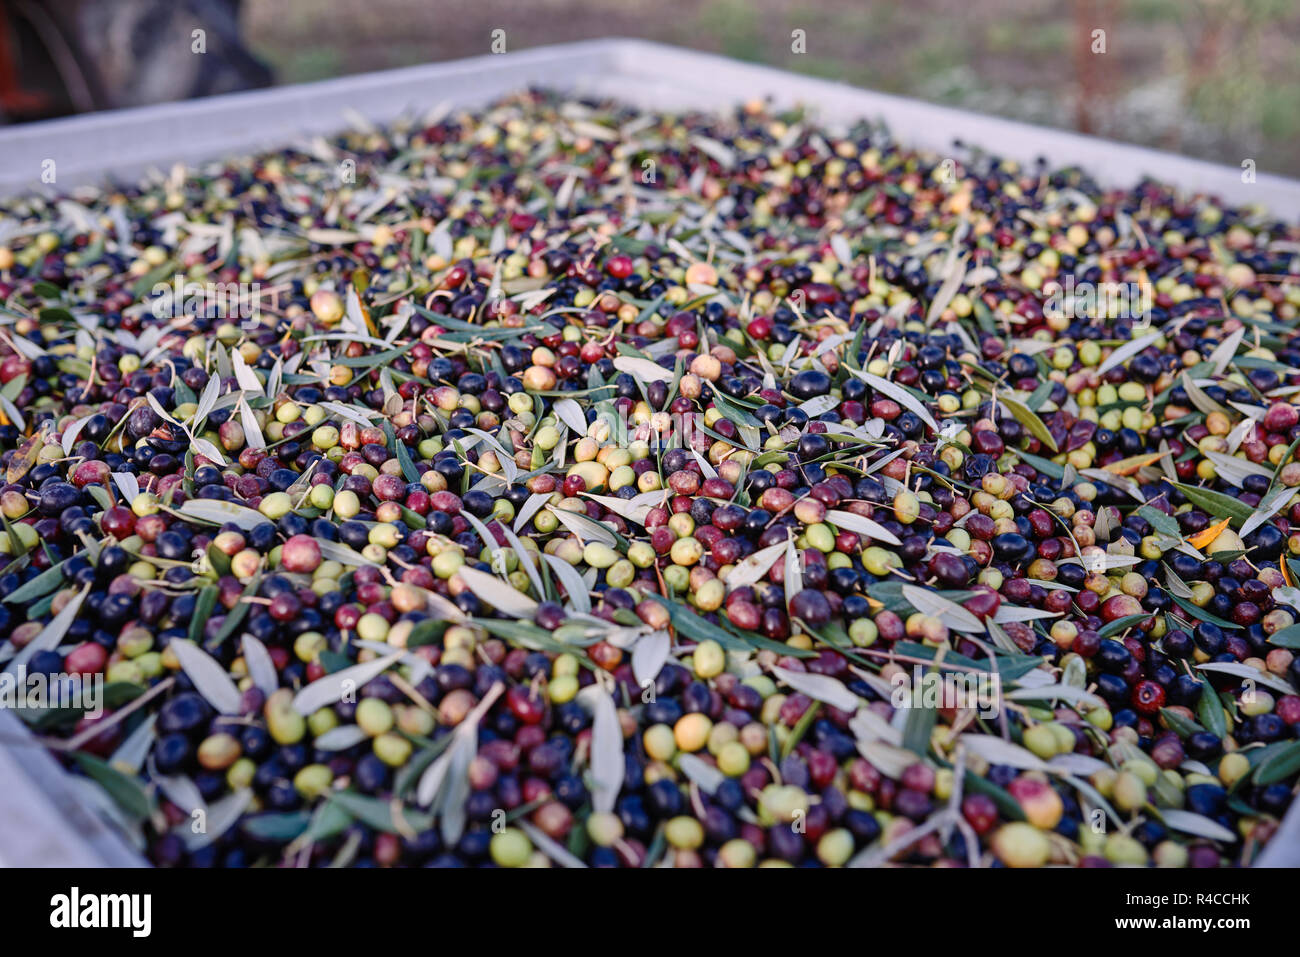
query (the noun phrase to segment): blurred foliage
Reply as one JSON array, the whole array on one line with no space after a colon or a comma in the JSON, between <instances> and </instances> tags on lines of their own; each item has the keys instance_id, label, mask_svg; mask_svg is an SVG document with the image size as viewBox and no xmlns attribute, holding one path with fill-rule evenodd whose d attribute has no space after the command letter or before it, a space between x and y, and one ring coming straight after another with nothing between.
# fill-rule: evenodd
<instances>
[{"instance_id":1,"label":"blurred foliage","mask_svg":"<svg viewBox=\"0 0 1300 957\"><path fill-rule=\"evenodd\" d=\"M246 0L245 31L251 46L277 69L279 82L287 83L485 53L492 29L505 28L510 49L606 36L632 36L710 51L854 84L1058 127L1077 128L1085 121L1094 133L1236 165L1249 156L1264 170L1300 174L1300 0L793 0L531 0L477 0L473 3L428 3L424 0ZM1093 28L1106 29L1107 50L1092 64L1078 54ZM806 30L807 53L791 53L791 32Z\"/></svg>"}]
</instances>

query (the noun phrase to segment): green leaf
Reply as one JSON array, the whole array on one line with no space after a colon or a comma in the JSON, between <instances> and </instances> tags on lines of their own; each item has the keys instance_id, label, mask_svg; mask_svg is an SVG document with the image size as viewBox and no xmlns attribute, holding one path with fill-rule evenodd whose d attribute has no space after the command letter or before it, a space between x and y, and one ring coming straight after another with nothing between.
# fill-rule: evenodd
<instances>
[{"instance_id":1,"label":"green leaf","mask_svg":"<svg viewBox=\"0 0 1300 957\"><path fill-rule=\"evenodd\" d=\"M1046 447L1054 453L1058 453L1059 449L1046 425L1034 411L1022 402L1016 399L999 395L997 400L1011 410L1015 419Z\"/></svg>"},{"instance_id":2,"label":"green leaf","mask_svg":"<svg viewBox=\"0 0 1300 957\"><path fill-rule=\"evenodd\" d=\"M904 724L902 745L907 749L924 758L929 752L931 733L938 717L937 710L931 707L910 708Z\"/></svg>"},{"instance_id":3,"label":"green leaf","mask_svg":"<svg viewBox=\"0 0 1300 957\"><path fill-rule=\"evenodd\" d=\"M727 650L743 652L751 651L752 647L722 628L699 617L679 603L675 603L655 594L647 594L647 597L664 606L669 614L671 624L681 633L696 641L713 640Z\"/></svg>"},{"instance_id":4,"label":"green leaf","mask_svg":"<svg viewBox=\"0 0 1300 957\"><path fill-rule=\"evenodd\" d=\"M394 780L394 794L401 797L415 787L423 773L454 740L454 734L445 734L417 754L399 771Z\"/></svg>"},{"instance_id":5,"label":"green leaf","mask_svg":"<svg viewBox=\"0 0 1300 957\"><path fill-rule=\"evenodd\" d=\"M207 550L207 556L210 564L219 577L223 577L230 574L231 568L231 561L229 556L214 544L210 543Z\"/></svg>"},{"instance_id":6,"label":"green leaf","mask_svg":"<svg viewBox=\"0 0 1300 957\"><path fill-rule=\"evenodd\" d=\"M1280 782L1300 772L1300 740L1288 744L1282 749L1259 764L1253 771L1252 782L1258 786L1266 786Z\"/></svg>"},{"instance_id":7,"label":"green leaf","mask_svg":"<svg viewBox=\"0 0 1300 957\"><path fill-rule=\"evenodd\" d=\"M1137 509L1136 513L1147 521L1158 532L1163 535L1180 539L1182 538L1182 532L1176 519L1149 505L1143 505Z\"/></svg>"},{"instance_id":8,"label":"green leaf","mask_svg":"<svg viewBox=\"0 0 1300 957\"><path fill-rule=\"evenodd\" d=\"M251 604L241 599L255 595L261 580L261 575L255 575L244 589L240 600L226 616L214 641L214 645L219 645L233 635L249 612Z\"/></svg>"},{"instance_id":9,"label":"green leaf","mask_svg":"<svg viewBox=\"0 0 1300 957\"><path fill-rule=\"evenodd\" d=\"M1206 677L1202 674L1201 679L1203 690L1198 703L1197 713L1201 723L1206 729L1221 739L1227 736L1227 715L1214 689Z\"/></svg>"},{"instance_id":10,"label":"green leaf","mask_svg":"<svg viewBox=\"0 0 1300 957\"><path fill-rule=\"evenodd\" d=\"M1294 624L1275 633L1268 639L1270 643L1279 647L1290 649L1300 649L1300 624Z\"/></svg>"},{"instance_id":11,"label":"green leaf","mask_svg":"<svg viewBox=\"0 0 1300 957\"><path fill-rule=\"evenodd\" d=\"M396 456L404 476L409 483L419 483L421 476L420 472L413 462L404 442L399 439L394 442L396 449Z\"/></svg>"},{"instance_id":12,"label":"green leaf","mask_svg":"<svg viewBox=\"0 0 1300 957\"><path fill-rule=\"evenodd\" d=\"M1030 465L1039 472L1058 480L1064 478L1064 466L1054 463L1047 459L1026 452L1016 451L1015 454L1026 464Z\"/></svg>"},{"instance_id":13,"label":"green leaf","mask_svg":"<svg viewBox=\"0 0 1300 957\"><path fill-rule=\"evenodd\" d=\"M964 786L967 791L983 794L991 798L1002 813L1013 820L1021 821L1025 820L1024 810L1016 800L1006 791L985 778L974 774L968 770L964 776Z\"/></svg>"},{"instance_id":14,"label":"green leaf","mask_svg":"<svg viewBox=\"0 0 1300 957\"><path fill-rule=\"evenodd\" d=\"M350 815L375 829L395 834L401 833L393 818L393 806L390 801L369 797L354 791L336 791L329 794L329 801L337 804ZM432 815L407 808L400 808L405 826L404 830L413 831L428 830L433 824Z\"/></svg>"},{"instance_id":15,"label":"green leaf","mask_svg":"<svg viewBox=\"0 0 1300 957\"><path fill-rule=\"evenodd\" d=\"M1111 637L1151 617L1146 614L1137 614L1122 617L1106 624L1098 632L1099 637L1103 639Z\"/></svg>"},{"instance_id":16,"label":"green leaf","mask_svg":"<svg viewBox=\"0 0 1300 957\"><path fill-rule=\"evenodd\" d=\"M133 777L129 777L99 758L82 752L73 752L72 758L86 775L102 787L120 808L132 818L136 820L142 820L148 817L150 810L149 798L140 782Z\"/></svg>"},{"instance_id":17,"label":"green leaf","mask_svg":"<svg viewBox=\"0 0 1300 957\"><path fill-rule=\"evenodd\" d=\"M1225 494L1195 486L1174 482L1175 487L1184 494L1192 504L1219 519L1229 518L1239 524L1250 518L1254 513L1254 509L1239 500Z\"/></svg>"},{"instance_id":18,"label":"green leaf","mask_svg":"<svg viewBox=\"0 0 1300 957\"><path fill-rule=\"evenodd\" d=\"M1198 607L1186 600L1170 592L1169 597L1185 611L1201 620L1215 624L1221 627L1239 630L1240 626L1212 614Z\"/></svg>"},{"instance_id":19,"label":"green leaf","mask_svg":"<svg viewBox=\"0 0 1300 957\"><path fill-rule=\"evenodd\" d=\"M1160 708L1160 714L1170 728L1176 732L1180 737L1185 738L1205 730L1201 725L1176 711L1166 708Z\"/></svg>"},{"instance_id":20,"label":"green leaf","mask_svg":"<svg viewBox=\"0 0 1300 957\"><path fill-rule=\"evenodd\" d=\"M196 644L201 642L205 625L211 616L219 595L219 588L215 585L208 585L201 589L197 599L193 616L190 620L188 628L188 638Z\"/></svg>"},{"instance_id":21,"label":"green leaf","mask_svg":"<svg viewBox=\"0 0 1300 957\"><path fill-rule=\"evenodd\" d=\"M256 839L273 843L287 843L299 837L307 828L311 822L312 816L309 811L295 811L291 812L265 812L245 817L240 823L239 828L246 834Z\"/></svg>"},{"instance_id":22,"label":"green leaf","mask_svg":"<svg viewBox=\"0 0 1300 957\"><path fill-rule=\"evenodd\" d=\"M67 562L62 562L57 565L50 567L3 598L4 602L28 603L36 599L43 597L59 587L64 579L62 568Z\"/></svg>"}]
</instances>

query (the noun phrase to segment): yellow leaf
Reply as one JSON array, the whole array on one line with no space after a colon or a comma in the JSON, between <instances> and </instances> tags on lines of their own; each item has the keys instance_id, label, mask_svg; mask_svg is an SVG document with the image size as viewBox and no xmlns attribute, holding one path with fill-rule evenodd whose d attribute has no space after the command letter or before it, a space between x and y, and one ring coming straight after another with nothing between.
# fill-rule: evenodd
<instances>
[{"instance_id":1,"label":"yellow leaf","mask_svg":"<svg viewBox=\"0 0 1300 957\"><path fill-rule=\"evenodd\" d=\"M1122 476L1132 476L1140 469L1158 461L1169 453L1163 452L1140 455L1123 459L1105 466L1105 471Z\"/></svg>"},{"instance_id":2,"label":"yellow leaf","mask_svg":"<svg viewBox=\"0 0 1300 957\"><path fill-rule=\"evenodd\" d=\"M1201 549L1211 543L1229 526L1231 519L1226 518L1221 521L1188 538L1187 542L1197 549Z\"/></svg>"}]
</instances>

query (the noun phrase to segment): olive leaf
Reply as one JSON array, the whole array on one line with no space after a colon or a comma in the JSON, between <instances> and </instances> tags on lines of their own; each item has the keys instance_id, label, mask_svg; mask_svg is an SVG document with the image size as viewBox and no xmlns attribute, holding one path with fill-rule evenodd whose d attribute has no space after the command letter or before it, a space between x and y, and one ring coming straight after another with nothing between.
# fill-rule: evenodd
<instances>
[{"instance_id":1,"label":"olive leaf","mask_svg":"<svg viewBox=\"0 0 1300 957\"><path fill-rule=\"evenodd\" d=\"M508 526L501 524L502 531L517 557L519 564L523 568L539 598L545 598L546 593L531 552L526 549L520 539Z\"/></svg>"},{"instance_id":2,"label":"olive leaf","mask_svg":"<svg viewBox=\"0 0 1300 957\"><path fill-rule=\"evenodd\" d=\"M1110 769L1110 765L1092 756L1075 753L1057 754L1048 761L1050 770L1056 773L1075 775L1090 775L1098 771Z\"/></svg>"},{"instance_id":3,"label":"olive leaf","mask_svg":"<svg viewBox=\"0 0 1300 957\"><path fill-rule=\"evenodd\" d=\"M348 667L324 676L301 689L293 699L292 706L300 714L306 716L355 694L368 683L386 670L406 653L398 650L393 654Z\"/></svg>"},{"instance_id":4,"label":"olive leaf","mask_svg":"<svg viewBox=\"0 0 1300 957\"><path fill-rule=\"evenodd\" d=\"M593 719L591 739L590 764L592 780L592 806L596 813L612 812L623 783L625 771L622 728L613 698L603 686L597 684L583 690L581 696L592 711Z\"/></svg>"},{"instance_id":5,"label":"olive leaf","mask_svg":"<svg viewBox=\"0 0 1300 957\"><path fill-rule=\"evenodd\" d=\"M1194 505L1216 518L1229 518L1238 523L1242 523L1250 519L1254 513L1254 509L1237 499L1227 495L1207 489L1182 483L1176 483L1175 487Z\"/></svg>"},{"instance_id":6,"label":"olive leaf","mask_svg":"<svg viewBox=\"0 0 1300 957\"><path fill-rule=\"evenodd\" d=\"M1248 520L1244 522L1239 531L1240 536L1244 538L1267 522L1285 506L1295 493L1295 489L1285 487L1278 490L1263 501Z\"/></svg>"},{"instance_id":7,"label":"olive leaf","mask_svg":"<svg viewBox=\"0 0 1300 957\"><path fill-rule=\"evenodd\" d=\"M77 438L84 427L94 416L92 414L79 419L74 422L64 431L61 442L61 445L65 456L71 456Z\"/></svg>"},{"instance_id":8,"label":"olive leaf","mask_svg":"<svg viewBox=\"0 0 1300 957\"><path fill-rule=\"evenodd\" d=\"M1008 396L998 395L998 402L1010 410L1014 418L1045 446L1055 454L1059 452L1057 444L1046 425L1038 415L1024 403Z\"/></svg>"},{"instance_id":9,"label":"olive leaf","mask_svg":"<svg viewBox=\"0 0 1300 957\"><path fill-rule=\"evenodd\" d=\"M1170 829L1220 842L1235 843L1238 839L1237 834L1215 821L1200 814L1175 808L1168 808L1161 811L1164 824Z\"/></svg>"},{"instance_id":10,"label":"olive leaf","mask_svg":"<svg viewBox=\"0 0 1300 957\"><path fill-rule=\"evenodd\" d=\"M318 537L316 540L321 552L322 558L327 561L334 561L346 566L359 567L375 564L347 545Z\"/></svg>"},{"instance_id":11,"label":"olive leaf","mask_svg":"<svg viewBox=\"0 0 1300 957\"><path fill-rule=\"evenodd\" d=\"M754 584L763 579L771 568L787 551L787 542L781 542L758 550L734 566L724 579L727 589L732 590Z\"/></svg>"},{"instance_id":12,"label":"olive leaf","mask_svg":"<svg viewBox=\"0 0 1300 957\"><path fill-rule=\"evenodd\" d=\"M553 404L552 409L556 416L579 438L586 436L588 428L585 414L582 408L573 398L559 398Z\"/></svg>"},{"instance_id":13,"label":"olive leaf","mask_svg":"<svg viewBox=\"0 0 1300 957\"><path fill-rule=\"evenodd\" d=\"M266 441L262 433L256 417L245 396L241 393L238 404L246 445L250 448L263 450L266 446Z\"/></svg>"},{"instance_id":14,"label":"olive leaf","mask_svg":"<svg viewBox=\"0 0 1300 957\"><path fill-rule=\"evenodd\" d=\"M592 607L588 588L577 570L565 560L555 555L543 554L542 557L556 574L564 588L570 605L574 611L583 614L589 613Z\"/></svg>"},{"instance_id":15,"label":"olive leaf","mask_svg":"<svg viewBox=\"0 0 1300 957\"><path fill-rule=\"evenodd\" d=\"M793 536L787 538L784 560L784 588L787 605L793 601L795 597L803 589L801 562L800 557L794 543Z\"/></svg>"},{"instance_id":16,"label":"olive leaf","mask_svg":"<svg viewBox=\"0 0 1300 957\"><path fill-rule=\"evenodd\" d=\"M1059 617L1061 613L1006 604L1001 604L994 617L994 622L1000 624L1038 620L1048 618Z\"/></svg>"},{"instance_id":17,"label":"olive leaf","mask_svg":"<svg viewBox=\"0 0 1300 957\"><path fill-rule=\"evenodd\" d=\"M537 609L537 602L523 594L510 585L493 576L468 566L462 566L456 573L466 585L472 593L496 609L514 618L531 618Z\"/></svg>"},{"instance_id":18,"label":"olive leaf","mask_svg":"<svg viewBox=\"0 0 1300 957\"><path fill-rule=\"evenodd\" d=\"M369 738L369 734L356 724L347 724L333 728L314 739L313 746L319 750L332 751L339 751L346 750L363 742Z\"/></svg>"},{"instance_id":19,"label":"olive leaf","mask_svg":"<svg viewBox=\"0 0 1300 957\"><path fill-rule=\"evenodd\" d=\"M231 715L240 713L242 696L222 665L191 641L183 639L174 639L168 646L197 690L219 713Z\"/></svg>"},{"instance_id":20,"label":"olive leaf","mask_svg":"<svg viewBox=\"0 0 1300 957\"><path fill-rule=\"evenodd\" d=\"M1271 688L1287 695L1296 695L1297 691L1290 683L1272 673L1260 670L1246 664L1238 662L1209 662L1196 665L1201 670L1228 674L1246 681L1251 681Z\"/></svg>"},{"instance_id":21,"label":"olive leaf","mask_svg":"<svg viewBox=\"0 0 1300 957\"><path fill-rule=\"evenodd\" d=\"M1221 341L1211 353L1207 360L1213 367L1212 376L1220 376L1225 373L1229 364L1234 357L1246 333L1246 327L1243 323L1241 327Z\"/></svg>"},{"instance_id":22,"label":"olive leaf","mask_svg":"<svg viewBox=\"0 0 1300 957\"><path fill-rule=\"evenodd\" d=\"M1012 742L990 735L967 733L961 735L958 740L965 746L969 752L982 758L991 764L1000 764L1024 770L1050 770L1049 765L1027 749Z\"/></svg>"},{"instance_id":23,"label":"olive leaf","mask_svg":"<svg viewBox=\"0 0 1300 957\"><path fill-rule=\"evenodd\" d=\"M1156 332L1139 338L1114 349L1106 359L1097 367L1096 374L1100 377L1141 352L1161 338L1161 333Z\"/></svg>"},{"instance_id":24,"label":"olive leaf","mask_svg":"<svg viewBox=\"0 0 1300 957\"><path fill-rule=\"evenodd\" d=\"M901 590L903 598L919 612L940 619L946 627L952 630L967 633L981 634L986 630L984 624L972 613L959 605L923 588L911 585L902 585Z\"/></svg>"},{"instance_id":25,"label":"olive leaf","mask_svg":"<svg viewBox=\"0 0 1300 957\"><path fill-rule=\"evenodd\" d=\"M616 357L612 361L614 366L621 372L626 372L643 383L658 381L670 382L673 378L673 372L648 359L624 355Z\"/></svg>"},{"instance_id":26,"label":"olive leaf","mask_svg":"<svg viewBox=\"0 0 1300 957\"><path fill-rule=\"evenodd\" d=\"M181 505L178 511L186 519L218 525L232 523L246 531L250 530L259 525L270 521L258 511L233 503L215 499L189 499Z\"/></svg>"},{"instance_id":27,"label":"olive leaf","mask_svg":"<svg viewBox=\"0 0 1300 957\"><path fill-rule=\"evenodd\" d=\"M906 769L917 762L917 755L911 751L887 743L882 740L865 740L858 737L856 744L859 753L879 771L892 779L898 780Z\"/></svg>"},{"instance_id":28,"label":"olive leaf","mask_svg":"<svg viewBox=\"0 0 1300 957\"><path fill-rule=\"evenodd\" d=\"M782 683L800 693L844 711L853 712L858 710L861 700L849 690L841 681L828 675L792 671L778 666L773 666L771 672Z\"/></svg>"},{"instance_id":29,"label":"olive leaf","mask_svg":"<svg viewBox=\"0 0 1300 957\"><path fill-rule=\"evenodd\" d=\"M195 833L192 820L184 820L172 831L180 837L188 852L193 853L207 847L222 837L236 825L252 802L254 794L250 788L241 788L215 802L207 807L203 829Z\"/></svg>"},{"instance_id":30,"label":"olive leaf","mask_svg":"<svg viewBox=\"0 0 1300 957\"><path fill-rule=\"evenodd\" d=\"M671 647L671 640L666 630L658 630L642 636L637 640L632 653L631 664L635 681L643 689L656 679L668 659Z\"/></svg>"},{"instance_id":31,"label":"olive leaf","mask_svg":"<svg viewBox=\"0 0 1300 957\"><path fill-rule=\"evenodd\" d=\"M538 849L554 862L566 868L585 869L587 865L550 837L535 825L524 819L520 819L516 824L529 838Z\"/></svg>"},{"instance_id":32,"label":"olive leaf","mask_svg":"<svg viewBox=\"0 0 1300 957\"><path fill-rule=\"evenodd\" d=\"M548 510L552 512L560 523L564 525L584 543L597 542L615 547L619 544L619 539L613 531L602 523L596 521L584 514L571 511L566 509L548 506Z\"/></svg>"},{"instance_id":33,"label":"olive leaf","mask_svg":"<svg viewBox=\"0 0 1300 957\"><path fill-rule=\"evenodd\" d=\"M551 497L553 493L534 493L528 498L520 509L513 524L513 530L517 533L524 527Z\"/></svg>"},{"instance_id":34,"label":"olive leaf","mask_svg":"<svg viewBox=\"0 0 1300 957\"><path fill-rule=\"evenodd\" d=\"M939 427L923 403L905 388L873 374L849 368L850 373L861 379L877 391L887 396L914 413L933 431L938 432Z\"/></svg>"},{"instance_id":35,"label":"olive leaf","mask_svg":"<svg viewBox=\"0 0 1300 957\"><path fill-rule=\"evenodd\" d=\"M888 544L901 545L901 541L896 536L883 526L871 519L850 512L838 510L828 510L825 515L825 520L840 529L866 536L874 541L881 541Z\"/></svg>"},{"instance_id":36,"label":"olive leaf","mask_svg":"<svg viewBox=\"0 0 1300 957\"><path fill-rule=\"evenodd\" d=\"M632 499L622 499L585 492L581 494L624 519L643 526L649 512L658 502L662 501L665 493L661 491L653 491L639 495Z\"/></svg>"},{"instance_id":37,"label":"olive leaf","mask_svg":"<svg viewBox=\"0 0 1300 957\"><path fill-rule=\"evenodd\" d=\"M268 696L278 690L279 685L278 672L264 644L251 634L245 633L241 640L243 655L247 671L255 686Z\"/></svg>"},{"instance_id":38,"label":"olive leaf","mask_svg":"<svg viewBox=\"0 0 1300 957\"><path fill-rule=\"evenodd\" d=\"M17 673L17 669L27 664L36 653L55 648L60 644L76 617L91 587L88 582L78 593L74 595L43 629L10 660L4 671L10 673Z\"/></svg>"}]
</instances>

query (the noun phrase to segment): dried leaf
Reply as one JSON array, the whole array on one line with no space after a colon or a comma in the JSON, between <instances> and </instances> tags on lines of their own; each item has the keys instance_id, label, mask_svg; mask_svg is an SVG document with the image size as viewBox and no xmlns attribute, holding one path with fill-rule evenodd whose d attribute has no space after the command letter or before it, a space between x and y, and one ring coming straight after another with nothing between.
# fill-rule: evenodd
<instances>
[{"instance_id":1,"label":"dried leaf","mask_svg":"<svg viewBox=\"0 0 1300 957\"><path fill-rule=\"evenodd\" d=\"M1198 533L1191 536L1186 539L1189 544L1198 549L1204 548L1213 542L1231 523L1231 518L1226 518Z\"/></svg>"}]
</instances>

